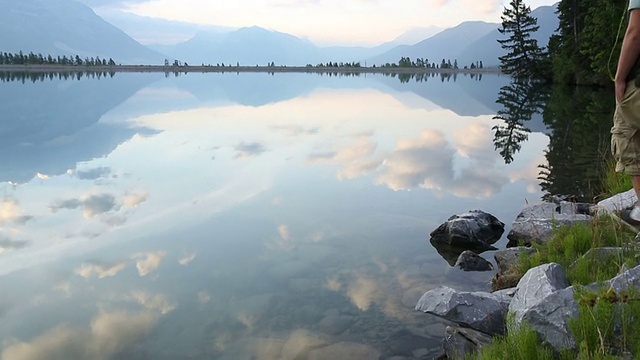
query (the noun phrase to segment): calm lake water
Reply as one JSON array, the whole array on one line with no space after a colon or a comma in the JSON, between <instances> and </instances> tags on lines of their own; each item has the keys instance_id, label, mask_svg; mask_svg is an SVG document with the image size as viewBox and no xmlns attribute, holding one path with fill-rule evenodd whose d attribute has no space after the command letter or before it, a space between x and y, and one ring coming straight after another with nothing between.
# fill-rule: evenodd
<instances>
[{"instance_id":1,"label":"calm lake water","mask_svg":"<svg viewBox=\"0 0 640 360\"><path fill-rule=\"evenodd\" d=\"M429 244L429 233L452 215L480 208L509 225L524 206L541 201L540 165L550 166L546 156L553 132L537 113L525 124L529 132L509 162L494 146L495 128L505 123L495 117L503 107L497 101L500 88L510 84L508 76L401 78L382 75L345 76L245 73L168 75L118 73L114 77L0 82L0 299L0 335L3 359L360 359L383 358L430 359L439 353L446 321L412 310L417 300L426 291L442 284L465 290L487 290L493 272L466 273L456 269ZM492 251L482 255L493 262ZM504 249L505 237L496 244Z\"/></svg>"}]
</instances>

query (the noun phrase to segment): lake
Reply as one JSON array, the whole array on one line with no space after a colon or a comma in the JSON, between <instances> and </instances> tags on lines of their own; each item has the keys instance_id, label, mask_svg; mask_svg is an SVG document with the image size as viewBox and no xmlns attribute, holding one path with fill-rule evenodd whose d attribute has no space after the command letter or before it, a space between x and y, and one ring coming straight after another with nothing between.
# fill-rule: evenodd
<instances>
[{"instance_id":1,"label":"lake","mask_svg":"<svg viewBox=\"0 0 640 360\"><path fill-rule=\"evenodd\" d=\"M480 208L506 223L505 236L517 214L528 204L539 203L544 194L590 189L598 174L593 158L606 148L611 109L607 101L596 112L592 102L607 97L551 91L519 124L500 94L513 85L508 77L494 74L418 76L248 73L198 74L119 73L103 76L23 78L0 77L0 264L0 334L3 359L222 359L383 358L430 359L439 354L447 322L412 309L423 292L443 284L462 290L487 290L494 272L472 273L456 269L429 244L429 233L452 215ZM579 125L571 117L585 115L568 106L569 99L589 101L600 123ZM493 263L492 251L481 254ZM506 236L495 245L504 249Z\"/></svg>"}]
</instances>

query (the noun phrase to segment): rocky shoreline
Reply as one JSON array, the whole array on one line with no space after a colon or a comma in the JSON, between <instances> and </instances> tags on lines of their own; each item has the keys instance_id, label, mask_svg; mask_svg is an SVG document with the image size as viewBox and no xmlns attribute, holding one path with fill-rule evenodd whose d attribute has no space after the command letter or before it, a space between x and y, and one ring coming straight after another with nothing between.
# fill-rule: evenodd
<instances>
[{"instance_id":1,"label":"rocky shoreline","mask_svg":"<svg viewBox=\"0 0 640 360\"><path fill-rule=\"evenodd\" d=\"M493 337L506 334L507 328L507 318L512 315L515 327L525 322L531 326L543 343L558 351L578 348L569 326L569 320L578 316L578 304L574 298L576 288L570 285L564 268L556 263L547 263L531 269L518 279L516 286L505 288L508 283L505 279L518 264L522 252L533 253L538 250L529 246L514 247L517 244L545 243L552 237L555 226L589 222L596 216L609 215L636 203L635 193L631 190L595 204L574 203L556 196L543 203L527 207L517 216L508 235L509 243L506 249L496 251L494 255L498 268L492 283L493 291L481 292L459 291L447 286L440 286L425 293L416 304L415 309L447 320L456 325L447 326L444 335L442 359L454 359L476 351L480 348L492 342ZM480 211L472 211L465 214L455 215L431 233L431 242L451 265L467 271L486 271L491 263L479 256L481 252L493 248L492 244L503 234L504 224L491 215ZM618 275L603 283L594 283L585 287L594 291L603 286L614 290L617 295L629 288L640 288L640 266L630 269L621 269ZM583 256L595 256L603 262L622 252L623 248L595 248ZM459 256L452 265L456 252Z\"/></svg>"}]
</instances>

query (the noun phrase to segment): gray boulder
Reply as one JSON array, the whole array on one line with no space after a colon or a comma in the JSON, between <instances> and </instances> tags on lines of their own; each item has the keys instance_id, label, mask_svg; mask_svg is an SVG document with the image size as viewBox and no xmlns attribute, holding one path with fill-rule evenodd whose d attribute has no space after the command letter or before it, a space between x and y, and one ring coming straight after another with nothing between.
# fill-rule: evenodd
<instances>
[{"instance_id":1,"label":"gray boulder","mask_svg":"<svg viewBox=\"0 0 640 360\"><path fill-rule=\"evenodd\" d=\"M514 297L509 306L509 312L514 314L515 325L518 326L524 322L532 326L543 342L558 351L575 347L575 341L568 326L568 320L578 315L578 307L573 297L574 293L574 288L569 286L565 271L561 266L555 263L549 263L530 269L519 282Z\"/></svg>"},{"instance_id":2,"label":"gray boulder","mask_svg":"<svg viewBox=\"0 0 640 360\"><path fill-rule=\"evenodd\" d=\"M526 247L515 247L497 251L493 254L499 269L491 281L492 285L492 290L499 290L516 286L522 275L518 268L520 264L520 257L522 253L529 255L533 254L538 251L534 248Z\"/></svg>"},{"instance_id":3,"label":"gray boulder","mask_svg":"<svg viewBox=\"0 0 640 360\"><path fill-rule=\"evenodd\" d=\"M600 248L593 248L588 250L581 258L590 258L594 261L599 262L611 261L614 258L620 258L623 256L625 249L620 247L604 247ZM571 265L571 267L575 266L578 260ZM615 264L612 261L611 264Z\"/></svg>"},{"instance_id":4,"label":"gray boulder","mask_svg":"<svg viewBox=\"0 0 640 360\"><path fill-rule=\"evenodd\" d=\"M640 266L637 266L620 274L608 281L604 285L605 287L613 289L617 293L628 290L629 288L636 289L640 289ZM594 284L590 287L595 288L596 284Z\"/></svg>"},{"instance_id":5,"label":"gray boulder","mask_svg":"<svg viewBox=\"0 0 640 360\"><path fill-rule=\"evenodd\" d=\"M492 215L480 210L472 210L467 213L451 216L448 220L430 233L432 242L442 243L466 249L479 249L484 250L491 249L495 249L491 244L495 243L501 237L504 232L504 224Z\"/></svg>"},{"instance_id":6,"label":"gray boulder","mask_svg":"<svg viewBox=\"0 0 640 360\"><path fill-rule=\"evenodd\" d=\"M508 247L512 247L520 245L529 245L532 243L537 243L544 244L553 236L555 228L559 226L568 225L580 222L587 222L592 219L590 207L586 204L574 203L563 201L558 204L549 202L545 202L525 208L516 218L507 237L509 240Z\"/></svg>"},{"instance_id":7,"label":"gray boulder","mask_svg":"<svg viewBox=\"0 0 640 360\"><path fill-rule=\"evenodd\" d=\"M617 212L633 205L637 202L637 198L634 190L632 189L625 192L617 194L611 197L601 201L596 204L595 209L598 214L608 214L612 213Z\"/></svg>"},{"instance_id":8,"label":"gray boulder","mask_svg":"<svg viewBox=\"0 0 640 360\"><path fill-rule=\"evenodd\" d=\"M492 294L498 298L502 305L504 309L504 312L507 313L511 302L514 296L517 289L517 288L513 287L515 288L504 289L492 292Z\"/></svg>"},{"instance_id":9,"label":"gray boulder","mask_svg":"<svg viewBox=\"0 0 640 360\"><path fill-rule=\"evenodd\" d=\"M456 262L455 267L459 268L465 271L489 271L493 270L493 265L488 261L477 254L469 250L468 250L461 253Z\"/></svg>"},{"instance_id":10,"label":"gray boulder","mask_svg":"<svg viewBox=\"0 0 640 360\"><path fill-rule=\"evenodd\" d=\"M415 308L417 310L435 315L456 323L462 326L466 326L490 335L505 333L505 310L503 304L502 299L497 296L490 293L480 292L459 292L451 288L444 286L440 286L425 293L419 300Z\"/></svg>"},{"instance_id":11,"label":"gray boulder","mask_svg":"<svg viewBox=\"0 0 640 360\"><path fill-rule=\"evenodd\" d=\"M577 302L574 299L574 287L569 287L554 292L522 313L521 320L531 325L539 336L542 342L550 346L557 351L576 348L576 343L569 326L569 319L575 318L579 315Z\"/></svg>"},{"instance_id":12,"label":"gray boulder","mask_svg":"<svg viewBox=\"0 0 640 360\"><path fill-rule=\"evenodd\" d=\"M498 267L498 271L503 274L512 272L516 268L519 266L520 260L520 256L523 252L527 255L533 254L538 251L534 248L528 247L514 247L506 249L499 250L494 253L494 258Z\"/></svg>"},{"instance_id":13,"label":"gray boulder","mask_svg":"<svg viewBox=\"0 0 640 360\"><path fill-rule=\"evenodd\" d=\"M515 294L509 306L509 312L515 315L516 325L521 322L525 314L529 309L543 301L548 296L554 292L568 287L569 283L567 279L565 270L558 263L547 263L531 269L524 275L517 285Z\"/></svg>"},{"instance_id":14,"label":"gray boulder","mask_svg":"<svg viewBox=\"0 0 640 360\"><path fill-rule=\"evenodd\" d=\"M471 354L476 353L483 347L492 343L492 337L476 330L454 326L447 326L445 330L445 337L443 345L443 348L448 359L460 359L464 358L466 354Z\"/></svg>"}]
</instances>

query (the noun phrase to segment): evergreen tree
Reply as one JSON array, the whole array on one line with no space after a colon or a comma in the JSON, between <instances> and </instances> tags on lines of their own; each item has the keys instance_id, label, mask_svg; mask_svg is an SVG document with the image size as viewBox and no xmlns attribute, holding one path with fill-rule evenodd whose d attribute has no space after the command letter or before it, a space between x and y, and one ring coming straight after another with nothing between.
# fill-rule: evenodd
<instances>
[{"instance_id":1,"label":"evergreen tree","mask_svg":"<svg viewBox=\"0 0 640 360\"><path fill-rule=\"evenodd\" d=\"M558 4L559 29L557 34L552 36L549 45L549 52L553 59L554 82L569 84L602 85L609 83L609 74L615 71L615 61L620 53L621 39L616 42L616 36L623 17L626 15L626 0L561 0Z\"/></svg>"},{"instance_id":2,"label":"evergreen tree","mask_svg":"<svg viewBox=\"0 0 640 360\"><path fill-rule=\"evenodd\" d=\"M531 16L531 8L525 4L523 0L511 0L509 7L505 7L501 18L502 24L499 33L509 36L505 39L499 39L498 41L507 53L499 58L501 65L501 69L506 73L518 78L544 77L543 61L545 56L543 49L539 47L536 40L531 37L531 34L538 30L537 19Z\"/></svg>"}]
</instances>

